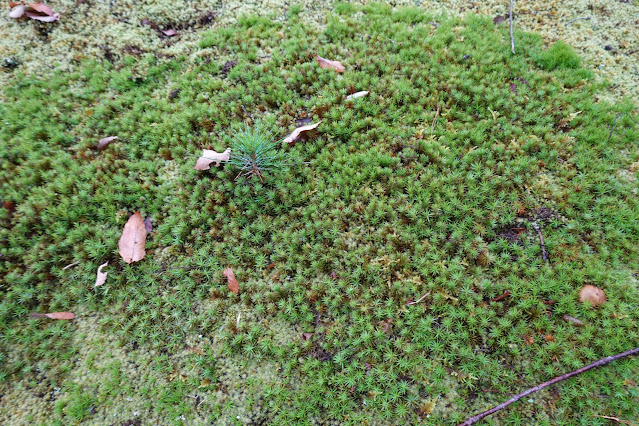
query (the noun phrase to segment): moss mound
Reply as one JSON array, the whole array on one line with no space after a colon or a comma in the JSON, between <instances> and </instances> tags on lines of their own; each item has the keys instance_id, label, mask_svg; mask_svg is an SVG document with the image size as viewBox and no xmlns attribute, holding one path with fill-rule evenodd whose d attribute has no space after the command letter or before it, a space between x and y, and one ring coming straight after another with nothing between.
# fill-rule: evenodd
<instances>
[{"instance_id":1,"label":"moss mound","mask_svg":"<svg viewBox=\"0 0 639 426\"><path fill-rule=\"evenodd\" d=\"M103 422L119 389L89 380L79 385L68 381L79 355L77 323L97 314L100 334L139 351L158 350L153 368L171 384L145 387L145 395L156 402L144 415L168 422L381 423L455 423L536 383L637 345L639 244L639 206L636 182L639 131L624 114L609 137L616 114L631 111L631 103L613 107L597 101L590 74L567 46L559 43L545 51L538 36L517 32L518 55L510 55L508 30L476 16L462 21L431 17L416 9L340 5L321 32L298 21L295 7L284 24L264 17L246 17L233 26L205 34L194 58L127 57L121 64L87 63L75 72L44 81L23 75L4 91L9 102L2 106L0 186L4 208L0 210L0 332L3 342L1 375L6 388L37 382L69 393L50 419ZM578 377L495 415L498 422L567 424L579 418L590 424L604 423L595 413L637 419L636 359L628 359ZM263 180L240 178L229 165L203 173L192 169L202 147L222 152L239 125L259 121L285 136L297 125L324 120L313 137L283 149L306 163L265 172ZM119 235L129 214L139 210L154 221L145 260L127 266L117 255ZM609 300L597 309L576 301L583 283L602 287ZM76 322L52 322L27 317L32 312L75 311ZM240 295L229 293L221 270L231 265L240 283ZM317 67L315 55L343 62L344 74ZM108 260L109 277L103 287L92 289L97 267ZM99 152L97 139L116 134L120 139ZM368 97L346 101L347 94L367 89ZM549 261L544 263L537 230L542 233ZM561 320L565 314L582 320L583 328ZM4 404L0 414L8 417L12 407Z\"/></svg>"}]
</instances>

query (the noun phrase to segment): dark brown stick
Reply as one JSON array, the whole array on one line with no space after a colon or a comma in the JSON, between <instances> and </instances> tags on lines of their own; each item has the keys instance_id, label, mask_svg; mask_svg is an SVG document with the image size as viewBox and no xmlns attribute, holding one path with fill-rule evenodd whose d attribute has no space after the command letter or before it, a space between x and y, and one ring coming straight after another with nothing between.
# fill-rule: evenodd
<instances>
[{"instance_id":1,"label":"dark brown stick","mask_svg":"<svg viewBox=\"0 0 639 426\"><path fill-rule=\"evenodd\" d=\"M513 20L512 16L513 10L513 0L510 0L510 10L509 14L510 28L511 49L511 50L514 55L515 53L515 48L513 32Z\"/></svg>"},{"instance_id":2,"label":"dark brown stick","mask_svg":"<svg viewBox=\"0 0 639 426\"><path fill-rule=\"evenodd\" d=\"M637 348L615 355L604 358L579 369L554 378L527 390L511 398L505 402L486 411L469 418L458 426L469 426L492 414L501 410L511 404L529 395L545 388L559 382L589 370L593 368L601 366L621 358L632 355L639 354L639 346Z\"/></svg>"},{"instance_id":3,"label":"dark brown stick","mask_svg":"<svg viewBox=\"0 0 639 426\"><path fill-rule=\"evenodd\" d=\"M542 252L542 260L545 262L549 261L548 260L547 253L545 247L545 246L541 232L539 227L537 224L533 224L534 229L536 230L539 236L540 241L540 245Z\"/></svg>"}]
</instances>

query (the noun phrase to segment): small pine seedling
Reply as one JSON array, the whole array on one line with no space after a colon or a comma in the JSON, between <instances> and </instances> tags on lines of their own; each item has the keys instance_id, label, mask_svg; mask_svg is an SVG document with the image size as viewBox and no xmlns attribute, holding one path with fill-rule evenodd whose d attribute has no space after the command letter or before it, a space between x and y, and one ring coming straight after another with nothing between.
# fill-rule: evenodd
<instances>
[{"instance_id":1,"label":"small pine seedling","mask_svg":"<svg viewBox=\"0 0 639 426\"><path fill-rule=\"evenodd\" d=\"M274 140L272 132L265 129L261 123L257 123L253 128L245 124L240 130L234 132L231 144L231 152L229 163L241 169L236 178L236 179L243 175L251 177L257 176L262 182L264 172L268 170L280 169L286 165L284 153L277 150L278 141Z\"/></svg>"}]
</instances>

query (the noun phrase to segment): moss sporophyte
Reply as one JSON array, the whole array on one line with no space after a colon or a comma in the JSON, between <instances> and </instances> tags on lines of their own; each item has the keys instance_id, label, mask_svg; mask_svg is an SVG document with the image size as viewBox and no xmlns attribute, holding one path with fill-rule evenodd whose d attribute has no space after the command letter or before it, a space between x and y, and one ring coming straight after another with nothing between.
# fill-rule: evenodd
<instances>
[{"instance_id":1,"label":"moss sporophyte","mask_svg":"<svg viewBox=\"0 0 639 426\"><path fill-rule=\"evenodd\" d=\"M516 31L517 55L510 54L509 29L475 15L461 20L428 15L415 7L394 10L385 4L342 4L318 26L294 15L254 16L208 30L191 54L171 57L131 50L122 60L85 62L49 78L22 75L4 88L0 112L0 342L0 423L30 422L47 424L96 423L273 424L455 424L530 386L637 345L639 245L639 201L636 194L639 131L632 101L610 105L595 100L601 87L566 44L546 47L539 36ZM494 415L495 424L606 424L596 414L638 419L637 359L629 358L573 378ZM118 257L118 241L128 216L138 210L154 219L142 260L128 265ZM205 173L193 170L193 154L208 142L223 155L229 147L227 164ZM321 122L312 137L289 146L282 138L290 129ZM602 304L579 303L579 290L588 284L606 293ZM30 317L29 313L75 312L73 321ZM341 62L344 73L319 67L315 55ZM229 290L223 271L230 266L240 285L237 295ZM97 268L108 261L108 280L94 289ZM99 151L95 142L111 134L120 137ZM309 167L289 166L302 157ZM347 100L349 95L363 91L369 95ZM545 262L538 233L543 234Z\"/></svg>"}]
</instances>

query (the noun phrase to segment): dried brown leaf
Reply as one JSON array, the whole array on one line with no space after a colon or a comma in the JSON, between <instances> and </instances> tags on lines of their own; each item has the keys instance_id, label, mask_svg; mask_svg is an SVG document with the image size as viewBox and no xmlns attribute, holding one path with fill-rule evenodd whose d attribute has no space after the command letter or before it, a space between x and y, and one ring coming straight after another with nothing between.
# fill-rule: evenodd
<instances>
[{"instance_id":1,"label":"dried brown leaf","mask_svg":"<svg viewBox=\"0 0 639 426\"><path fill-rule=\"evenodd\" d=\"M294 145L297 140L303 132L306 132L314 129L317 128L322 121L320 121L317 123L299 127L295 129L292 133L283 140L284 142L289 144L290 145Z\"/></svg>"},{"instance_id":2,"label":"dried brown leaf","mask_svg":"<svg viewBox=\"0 0 639 426\"><path fill-rule=\"evenodd\" d=\"M318 55L316 55L316 59L318 63L319 66L324 69L332 69L336 71L337 72L341 73L345 71L345 67L338 61L333 60L329 60L321 57Z\"/></svg>"},{"instance_id":3,"label":"dried brown leaf","mask_svg":"<svg viewBox=\"0 0 639 426\"><path fill-rule=\"evenodd\" d=\"M212 150L203 150L203 154L197 161L193 169L200 170L206 170L210 169L211 163L215 163L214 166L219 167L221 161L229 161L231 149L227 148L224 152L220 153Z\"/></svg>"},{"instance_id":4,"label":"dried brown leaf","mask_svg":"<svg viewBox=\"0 0 639 426\"><path fill-rule=\"evenodd\" d=\"M144 221L145 228L147 232L148 233L152 232L153 228L152 222L151 218L147 216Z\"/></svg>"},{"instance_id":5,"label":"dried brown leaf","mask_svg":"<svg viewBox=\"0 0 639 426\"><path fill-rule=\"evenodd\" d=\"M29 316L36 318L38 318L47 317L53 319L57 319L70 320L75 318L74 314L70 312L55 312L51 313L33 313Z\"/></svg>"},{"instance_id":6,"label":"dried brown leaf","mask_svg":"<svg viewBox=\"0 0 639 426\"><path fill-rule=\"evenodd\" d=\"M225 269L223 273L226 278L227 276L228 286L229 290L235 294L239 294L239 284L234 275L232 268L228 267L229 268Z\"/></svg>"},{"instance_id":7,"label":"dried brown leaf","mask_svg":"<svg viewBox=\"0 0 639 426\"><path fill-rule=\"evenodd\" d=\"M106 267L108 265L108 261L98 267L96 280L94 286L95 288L104 284L107 278L108 272L102 272L102 268Z\"/></svg>"},{"instance_id":8,"label":"dried brown leaf","mask_svg":"<svg viewBox=\"0 0 639 426\"><path fill-rule=\"evenodd\" d=\"M161 30L162 33L167 36L170 37L177 35L179 33L175 30L173 29L169 29L167 30Z\"/></svg>"},{"instance_id":9,"label":"dried brown leaf","mask_svg":"<svg viewBox=\"0 0 639 426\"><path fill-rule=\"evenodd\" d=\"M22 4L19 4L11 10L8 15L10 18L17 19L23 16L25 12L26 7Z\"/></svg>"},{"instance_id":10,"label":"dried brown leaf","mask_svg":"<svg viewBox=\"0 0 639 426\"><path fill-rule=\"evenodd\" d=\"M494 24L496 25L506 20L507 18L507 16L505 15L499 15L493 18L493 20Z\"/></svg>"},{"instance_id":11,"label":"dried brown leaf","mask_svg":"<svg viewBox=\"0 0 639 426\"><path fill-rule=\"evenodd\" d=\"M47 5L43 3L30 3L24 13L26 17L44 22L54 22L60 18L60 13L56 13Z\"/></svg>"},{"instance_id":12,"label":"dried brown leaf","mask_svg":"<svg viewBox=\"0 0 639 426\"><path fill-rule=\"evenodd\" d=\"M355 99L366 96L369 94L369 91L361 91L352 94L346 97L346 100L350 100Z\"/></svg>"},{"instance_id":13,"label":"dried brown leaf","mask_svg":"<svg viewBox=\"0 0 639 426\"><path fill-rule=\"evenodd\" d=\"M111 136L99 140L97 147L98 150L102 150L104 149L112 142L119 139L119 137L117 136Z\"/></svg>"},{"instance_id":14,"label":"dried brown leaf","mask_svg":"<svg viewBox=\"0 0 639 426\"><path fill-rule=\"evenodd\" d=\"M53 16L54 14L53 10L47 5L43 3L29 3L28 6L35 11L49 16Z\"/></svg>"},{"instance_id":15,"label":"dried brown leaf","mask_svg":"<svg viewBox=\"0 0 639 426\"><path fill-rule=\"evenodd\" d=\"M130 217L123 230L119 243L119 252L124 261L129 264L143 259L145 255L145 242L147 233L143 219L139 211Z\"/></svg>"},{"instance_id":16,"label":"dried brown leaf","mask_svg":"<svg viewBox=\"0 0 639 426\"><path fill-rule=\"evenodd\" d=\"M101 150L106 148L110 143L116 140L120 140L118 136L109 136L111 137L106 137L99 140L97 147L97 149Z\"/></svg>"},{"instance_id":17,"label":"dried brown leaf","mask_svg":"<svg viewBox=\"0 0 639 426\"><path fill-rule=\"evenodd\" d=\"M45 15L44 15L32 12L26 11L25 16L29 17L29 18L43 22L53 22L59 20L61 14L57 13L51 16Z\"/></svg>"}]
</instances>

